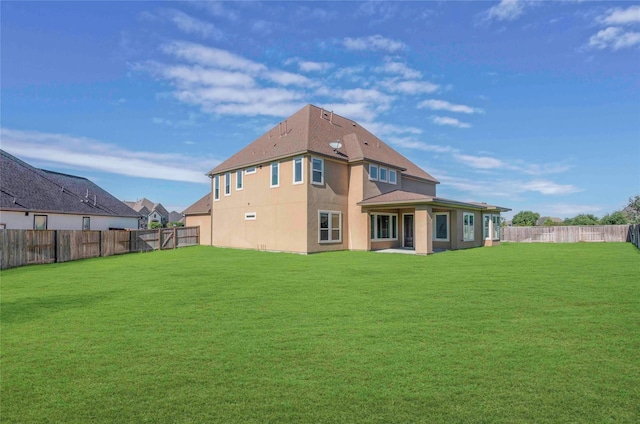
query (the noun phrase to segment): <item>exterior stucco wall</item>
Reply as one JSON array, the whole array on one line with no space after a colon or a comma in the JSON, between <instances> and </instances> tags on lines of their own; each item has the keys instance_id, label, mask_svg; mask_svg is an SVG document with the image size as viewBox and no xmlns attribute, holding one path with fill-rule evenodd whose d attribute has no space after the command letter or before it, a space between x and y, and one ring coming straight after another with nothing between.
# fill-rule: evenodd
<instances>
[{"instance_id":1,"label":"exterior stucco wall","mask_svg":"<svg viewBox=\"0 0 640 424\"><path fill-rule=\"evenodd\" d=\"M362 184L363 189L362 191L363 197L359 201L390 192L392 191L401 189L401 172L397 169L397 177L398 181L397 184L393 184L377 181L373 181L369 179L369 163L361 165L364 173L364 176ZM393 167L388 169L394 169Z\"/></svg>"},{"instance_id":2,"label":"exterior stucco wall","mask_svg":"<svg viewBox=\"0 0 640 424\"><path fill-rule=\"evenodd\" d=\"M348 250L370 250L370 230L368 214L362 207L356 204L363 200L364 181L368 178L364 164L357 164L349 167L349 183L348 206L348 221L349 225L348 236Z\"/></svg>"},{"instance_id":3,"label":"exterior stucco wall","mask_svg":"<svg viewBox=\"0 0 640 424\"><path fill-rule=\"evenodd\" d=\"M211 245L211 215L204 214L202 215L189 215L185 216L185 226L189 227L196 226L200 226L199 233L200 237L199 239L201 245Z\"/></svg>"},{"instance_id":4,"label":"exterior stucco wall","mask_svg":"<svg viewBox=\"0 0 640 424\"><path fill-rule=\"evenodd\" d=\"M224 193L225 186L224 173L220 177L220 199L212 201L212 244L216 246L294 252L307 252L307 194L310 178L309 157L304 160L304 184L293 185L293 158L279 161L280 175L278 187L270 188L271 166L267 164L257 168L255 174L247 175L243 173L243 190L236 190L236 173L231 171L231 193L226 197ZM255 214L255 219L244 219L247 213Z\"/></svg>"},{"instance_id":5,"label":"exterior stucco wall","mask_svg":"<svg viewBox=\"0 0 640 424\"><path fill-rule=\"evenodd\" d=\"M47 229L52 230L82 230L83 217L87 216L90 217L90 230L109 230L109 228L115 228L138 229L138 220L135 216L131 218L88 215L79 215L41 212L30 212L25 216L25 212L5 211L0 211L0 223L5 225L5 229L34 229L34 215L47 215Z\"/></svg>"},{"instance_id":6,"label":"exterior stucco wall","mask_svg":"<svg viewBox=\"0 0 640 424\"><path fill-rule=\"evenodd\" d=\"M324 185L308 184L307 237L307 252L317 252L343 250L348 249L349 243L348 237L349 231L348 201L350 184L349 177L349 168L346 163L338 162L325 159L324 164ZM334 211L342 213L342 238L341 242L319 243L319 211Z\"/></svg>"},{"instance_id":7,"label":"exterior stucco wall","mask_svg":"<svg viewBox=\"0 0 640 424\"><path fill-rule=\"evenodd\" d=\"M401 189L408 192L417 193L426 195L431 196L436 196L436 184L424 181L421 181L405 177L401 177Z\"/></svg>"}]
</instances>

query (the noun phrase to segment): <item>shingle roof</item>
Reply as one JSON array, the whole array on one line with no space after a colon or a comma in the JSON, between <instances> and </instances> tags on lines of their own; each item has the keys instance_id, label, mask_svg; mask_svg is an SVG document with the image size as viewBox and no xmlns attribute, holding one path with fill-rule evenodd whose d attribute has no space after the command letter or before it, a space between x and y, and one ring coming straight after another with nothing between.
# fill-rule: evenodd
<instances>
[{"instance_id":1,"label":"shingle roof","mask_svg":"<svg viewBox=\"0 0 640 424\"><path fill-rule=\"evenodd\" d=\"M0 209L6 210L52 212L107 216L130 217L139 217L138 213L86 178L38 169L0 149Z\"/></svg>"},{"instance_id":2,"label":"shingle roof","mask_svg":"<svg viewBox=\"0 0 640 424\"><path fill-rule=\"evenodd\" d=\"M163 216L168 218L170 214L162 205L161 203L155 203L146 198L141 199L136 201L124 201L123 203L142 214L147 215L151 214L155 210Z\"/></svg>"},{"instance_id":3,"label":"shingle roof","mask_svg":"<svg viewBox=\"0 0 640 424\"><path fill-rule=\"evenodd\" d=\"M282 122L210 171L210 175L259 164L308 152L348 162L366 161L375 162L399 169L405 175L438 183L436 179L354 121L309 104ZM336 150L328 144L337 140L343 145Z\"/></svg>"},{"instance_id":4,"label":"shingle roof","mask_svg":"<svg viewBox=\"0 0 640 424\"><path fill-rule=\"evenodd\" d=\"M203 197L183 211L183 215L194 215L211 214L211 191Z\"/></svg>"},{"instance_id":5,"label":"shingle roof","mask_svg":"<svg viewBox=\"0 0 640 424\"><path fill-rule=\"evenodd\" d=\"M361 206L379 206L428 203L439 206L457 206L471 209L509 211L512 209L505 208L484 203L470 202L464 202L427 195L399 190L389 192L366 199L357 204Z\"/></svg>"},{"instance_id":6,"label":"shingle roof","mask_svg":"<svg viewBox=\"0 0 640 424\"><path fill-rule=\"evenodd\" d=\"M183 215L182 214L175 211L171 211L169 214L168 221L171 222L179 222L183 219Z\"/></svg>"}]
</instances>

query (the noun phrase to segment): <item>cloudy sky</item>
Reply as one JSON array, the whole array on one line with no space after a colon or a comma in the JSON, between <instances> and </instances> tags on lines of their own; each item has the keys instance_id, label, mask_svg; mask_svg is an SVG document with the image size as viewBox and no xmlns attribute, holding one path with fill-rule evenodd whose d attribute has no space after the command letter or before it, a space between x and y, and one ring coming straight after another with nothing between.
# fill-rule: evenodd
<instances>
[{"instance_id":1,"label":"cloudy sky","mask_svg":"<svg viewBox=\"0 0 640 424\"><path fill-rule=\"evenodd\" d=\"M207 171L309 102L359 122L441 181L437 195L463 201L483 201L512 208L514 212L532 210L544 215L565 217L583 213L604 214L624 207L628 197L640 192L640 6L633 2L604 2L503 0L494 2L1 2L1 147L34 166L88 177L120 199L133 200L144 197L181 211L209 191Z\"/></svg>"}]
</instances>

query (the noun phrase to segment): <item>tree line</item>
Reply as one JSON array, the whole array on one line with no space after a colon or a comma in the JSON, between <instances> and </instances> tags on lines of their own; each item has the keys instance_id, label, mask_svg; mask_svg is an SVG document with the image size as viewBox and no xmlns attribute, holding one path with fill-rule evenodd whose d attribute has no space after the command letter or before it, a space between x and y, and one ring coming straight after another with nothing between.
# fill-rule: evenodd
<instances>
[{"instance_id":1,"label":"tree line","mask_svg":"<svg viewBox=\"0 0 640 424\"><path fill-rule=\"evenodd\" d=\"M613 225L636 224L640 224L640 195L636 195L628 199L628 205L623 209L604 215L601 219L591 214L580 214L570 218L565 218L563 222L554 222L551 218L547 218L542 225L548 226L567 225ZM532 211L522 211L514 215L512 222L512 226L535 226L540 218L540 214Z\"/></svg>"}]
</instances>

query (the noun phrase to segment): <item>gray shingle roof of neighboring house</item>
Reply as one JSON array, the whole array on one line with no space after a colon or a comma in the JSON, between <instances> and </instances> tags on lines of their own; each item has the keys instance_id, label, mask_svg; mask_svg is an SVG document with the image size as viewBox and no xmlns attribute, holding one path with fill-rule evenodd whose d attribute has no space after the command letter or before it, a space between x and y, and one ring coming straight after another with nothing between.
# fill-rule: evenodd
<instances>
[{"instance_id":1,"label":"gray shingle roof of neighboring house","mask_svg":"<svg viewBox=\"0 0 640 424\"><path fill-rule=\"evenodd\" d=\"M122 217L139 217L138 213L86 178L39 169L34 167L0 149L0 210L49 212Z\"/></svg>"},{"instance_id":2,"label":"gray shingle roof of neighboring house","mask_svg":"<svg viewBox=\"0 0 640 424\"><path fill-rule=\"evenodd\" d=\"M536 226L543 226L547 219L549 219L554 223L563 223L563 220L560 218L556 217L542 216L544 217L540 217L536 222Z\"/></svg>"},{"instance_id":3,"label":"gray shingle roof of neighboring house","mask_svg":"<svg viewBox=\"0 0 640 424\"><path fill-rule=\"evenodd\" d=\"M187 216L188 215L200 215L211 214L211 199L212 193L210 192L204 196L196 202L183 211L183 215Z\"/></svg>"},{"instance_id":4,"label":"gray shingle roof of neighboring house","mask_svg":"<svg viewBox=\"0 0 640 424\"><path fill-rule=\"evenodd\" d=\"M165 209L161 203L155 203L145 198L135 201L124 201L123 203L142 214L146 216L150 214L155 210L161 215L170 221L169 217L170 213Z\"/></svg>"},{"instance_id":5,"label":"gray shingle roof of neighboring house","mask_svg":"<svg viewBox=\"0 0 640 424\"><path fill-rule=\"evenodd\" d=\"M383 164L401 170L403 175L438 183L436 179L354 121L309 104L288 118L210 171L209 175L225 172L249 166L261 164L304 153L313 153L351 163L361 161L365 161ZM342 146L335 148L329 145L338 140Z\"/></svg>"},{"instance_id":6,"label":"gray shingle roof of neighboring house","mask_svg":"<svg viewBox=\"0 0 640 424\"><path fill-rule=\"evenodd\" d=\"M183 216L182 214L175 211L171 211L169 214L168 222L180 222L183 220Z\"/></svg>"}]
</instances>

